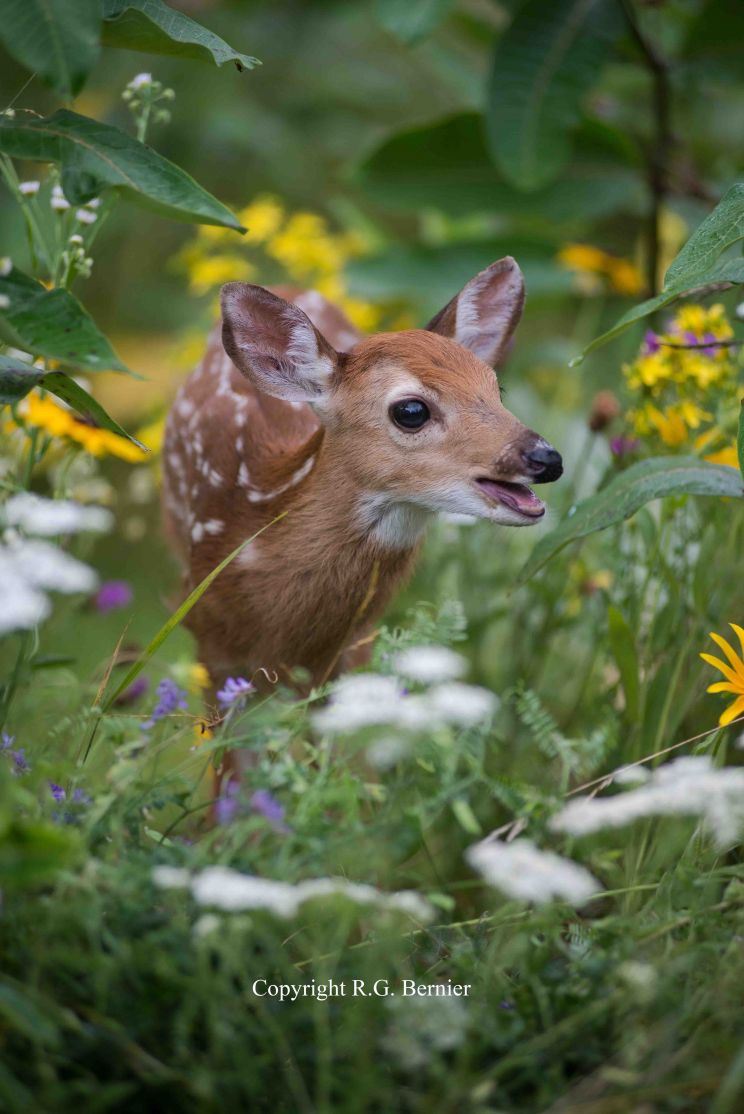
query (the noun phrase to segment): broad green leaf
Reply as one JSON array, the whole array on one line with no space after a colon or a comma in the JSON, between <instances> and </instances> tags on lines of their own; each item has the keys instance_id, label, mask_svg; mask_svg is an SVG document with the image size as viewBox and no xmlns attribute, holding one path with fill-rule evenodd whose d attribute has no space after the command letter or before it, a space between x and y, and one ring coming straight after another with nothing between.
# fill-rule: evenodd
<instances>
[{"instance_id":1,"label":"broad green leaf","mask_svg":"<svg viewBox=\"0 0 744 1114\"><path fill-rule=\"evenodd\" d=\"M454 0L376 0L376 13L383 26L403 42L412 45L427 37L446 17L454 4Z\"/></svg>"},{"instance_id":2,"label":"broad green leaf","mask_svg":"<svg viewBox=\"0 0 744 1114\"><path fill-rule=\"evenodd\" d=\"M377 203L395 209L419 211L422 207L437 208L453 216L467 216L476 213L502 213L534 220L535 212L546 226L559 222L579 222L617 211L641 212L644 201L642 183L635 169L636 154L621 133L601 123L585 121L577 134L575 158L559 181L545 189L527 196L505 181L489 157L481 115L474 113L463 113L414 130L399 132L383 142L357 169L355 176L365 193Z\"/></svg>"},{"instance_id":3,"label":"broad green leaf","mask_svg":"<svg viewBox=\"0 0 744 1114\"><path fill-rule=\"evenodd\" d=\"M669 267L664 280L665 288L687 285L695 281L698 276L711 270L723 252L744 238L744 183L738 183L730 188L715 208L695 231Z\"/></svg>"},{"instance_id":4,"label":"broad green leaf","mask_svg":"<svg viewBox=\"0 0 744 1114\"><path fill-rule=\"evenodd\" d=\"M639 717L639 669L633 633L623 614L612 604L608 609L608 625L609 645L619 671L625 699L627 719L635 723Z\"/></svg>"},{"instance_id":5,"label":"broad green leaf","mask_svg":"<svg viewBox=\"0 0 744 1114\"><path fill-rule=\"evenodd\" d=\"M0 22L0 40L12 56L67 98L78 93L99 56L99 31L101 20L101 0L3 0Z\"/></svg>"},{"instance_id":6,"label":"broad green leaf","mask_svg":"<svg viewBox=\"0 0 744 1114\"><path fill-rule=\"evenodd\" d=\"M112 125L101 123L68 110L59 110L50 117L41 119L31 116L0 119L0 149L13 157L60 164L62 171L62 184L66 197L74 204L82 204L106 188L114 188L129 200L174 219L223 226L243 231L236 217L184 171L142 143Z\"/></svg>"},{"instance_id":7,"label":"broad green leaf","mask_svg":"<svg viewBox=\"0 0 744 1114\"><path fill-rule=\"evenodd\" d=\"M117 699L130 685L155 653L196 604L219 575L238 555L244 548L288 513L284 511L239 545L204 578L170 617L153 638L140 656L130 668L112 693L108 696L103 704L103 712L108 711Z\"/></svg>"},{"instance_id":8,"label":"broad green leaf","mask_svg":"<svg viewBox=\"0 0 744 1114\"><path fill-rule=\"evenodd\" d=\"M128 371L86 311L70 292L60 288L50 290L17 268L12 268L6 275L0 275L0 337L7 343L39 357L43 357L90 371L116 370Z\"/></svg>"},{"instance_id":9,"label":"broad green leaf","mask_svg":"<svg viewBox=\"0 0 744 1114\"><path fill-rule=\"evenodd\" d=\"M742 399L740 407L737 442L737 453L739 468L744 479L744 399Z\"/></svg>"},{"instance_id":10,"label":"broad green leaf","mask_svg":"<svg viewBox=\"0 0 744 1114\"><path fill-rule=\"evenodd\" d=\"M696 457L661 457L639 462L617 476L604 489L572 508L557 528L540 539L520 574L518 581L522 584L569 543L629 518L646 503L664 496L686 494L741 498L744 494L741 475L734 468L703 462Z\"/></svg>"},{"instance_id":11,"label":"broad green leaf","mask_svg":"<svg viewBox=\"0 0 744 1114\"><path fill-rule=\"evenodd\" d=\"M240 71L253 68L261 63L255 58L235 51L222 39L183 13L158 0L104 0L103 11L102 41L104 45L163 55L175 55L221 66L232 61Z\"/></svg>"},{"instance_id":12,"label":"broad green leaf","mask_svg":"<svg viewBox=\"0 0 744 1114\"><path fill-rule=\"evenodd\" d=\"M608 51L623 27L620 5L602 0L527 0L497 44L493 61L487 112L488 135L493 156L504 177L519 189L533 191L555 180L570 158L571 134L579 122L583 97L596 82Z\"/></svg>"},{"instance_id":13,"label":"broad green leaf","mask_svg":"<svg viewBox=\"0 0 744 1114\"><path fill-rule=\"evenodd\" d=\"M150 451L144 445L131 435L109 415L102 405L72 378L62 372L52 372L43 376L39 386L60 398L84 417L92 419L96 426L114 433L128 440L146 453Z\"/></svg>"},{"instance_id":14,"label":"broad green leaf","mask_svg":"<svg viewBox=\"0 0 744 1114\"><path fill-rule=\"evenodd\" d=\"M26 362L8 356L0 355L0 406L12 404L19 401L34 387L40 382L44 375L44 370Z\"/></svg>"},{"instance_id":15,"label":"broad green leaf","mask_svg":"<svg viewBox=\"0 0 744 1114\"><path fill-rule=\"evenodd\" d=\"M590 342L579 356L570 361L570 366L575 366L581 363L587 354L620 334L632 325L674 301L699 289L711 286L737 284L744 284L744 258L738 257L717 264L708 272L696 276L686 282L681 282L673 287L666 287L660 294L637 305L623 315L612 328Z\"/></svg>"}]
</instances>

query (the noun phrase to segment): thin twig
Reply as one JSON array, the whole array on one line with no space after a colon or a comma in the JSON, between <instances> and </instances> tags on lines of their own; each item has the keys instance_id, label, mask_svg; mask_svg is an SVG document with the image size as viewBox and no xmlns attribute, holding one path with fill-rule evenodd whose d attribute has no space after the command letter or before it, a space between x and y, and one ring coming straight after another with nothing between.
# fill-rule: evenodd
<instances>
[{"instance_id":1,"label":"thin twig","mask_svg":"<svg viewBox=\"0 0 744 1114\"><path fill-rule=\"evenodd\" d=\"M676 349L702 349L715 348L736 347L744 343L742 339L717 340L708 342L704 341L691 343L679 343L656 339L660 346Z\"/></svg>"}]
</instances>

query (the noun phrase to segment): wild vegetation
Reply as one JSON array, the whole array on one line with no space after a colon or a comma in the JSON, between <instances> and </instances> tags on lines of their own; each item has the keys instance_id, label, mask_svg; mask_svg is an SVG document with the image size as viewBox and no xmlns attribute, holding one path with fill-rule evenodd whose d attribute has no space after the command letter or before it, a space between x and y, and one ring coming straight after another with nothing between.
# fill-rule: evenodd
<instances>
[{"instance_id":1,"label":"wild vegetation","mask_svg":"<svg viewBox=\"0 0 744 1114\"><path fill-rule=\"evenodd\" d=\"M744 193L741 177L742 9L726 0L560 0L188 5L189 16L159 0L5 0L2 21L0 343L0 1109L14 1111L212 1110L735 1113L744 1099L744 766L744 669L742 360ZM337 302L362 331L418 327L482 267L511 253L526 274L528 309L501 378L509 409L564 450L566 476L549 492L550 521L531 531L442 518L430 532L418 573L375 633L370 664L299 697L288 689L256 693L249 677L233 677L206 707L207 676L181 623L194 598L173 610L177 573L160 537L158 495L163 418L175 383L200 356L224 281L312 286ZM256 755L249 783L214 799L212 769L228 746Z\"/></svg>"}]
</instances>

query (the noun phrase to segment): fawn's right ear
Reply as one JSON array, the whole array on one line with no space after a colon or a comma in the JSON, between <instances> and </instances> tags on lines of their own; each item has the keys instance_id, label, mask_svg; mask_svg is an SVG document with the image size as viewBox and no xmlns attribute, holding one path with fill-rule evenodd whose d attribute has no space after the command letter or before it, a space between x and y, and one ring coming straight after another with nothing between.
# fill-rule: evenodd
<instances>
[{"instance_id":1,"label":"fawn's right ear","mask_svg":"<svg viewBox=\"0 0 744 1114\"><path fill-rule=\"evenodd\" d=\"M238 369L260 390L270 395L290 401L321 405L329 390L339 362L338 354L312 324L303 311L259 286L232 281L221 288L221 300L223 320L222 337L224 349Z\"/></svg>"}]
</instances>

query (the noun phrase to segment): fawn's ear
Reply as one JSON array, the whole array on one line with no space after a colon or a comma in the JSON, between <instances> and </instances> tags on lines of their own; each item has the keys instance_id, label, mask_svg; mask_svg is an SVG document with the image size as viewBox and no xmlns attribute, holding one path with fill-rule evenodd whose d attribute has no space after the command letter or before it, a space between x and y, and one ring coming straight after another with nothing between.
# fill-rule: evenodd
<instances>
[{"instance_id":1,"label":"fawn's ear","mask_svg":"<svg viewBox=\"0 0 744 1114\"><path fill-rule=\"evenodd\" d=\"M223 320L222 337L224 349L238 369L260 390L272 396L295 402L307 402L320 405L329 392L339 361L338 354L317 330L303 311L259 286L232 281L221 288L221 300Z\"/></svg>"},{"instance_id":2,"label":"fawn's ear","mask_svg":"<svg viewBox=\"0 0 744 1114\"><path fill-rule=\"evenodd\" d=\"M428 324L427 329L447 337L473 352L480 359L492 366L497 366L503 357L505 349L521 316L525 297L522 273L514 259L508 256L495 262L468 282L458 294Z\"/></svg>"}]
</instances>

